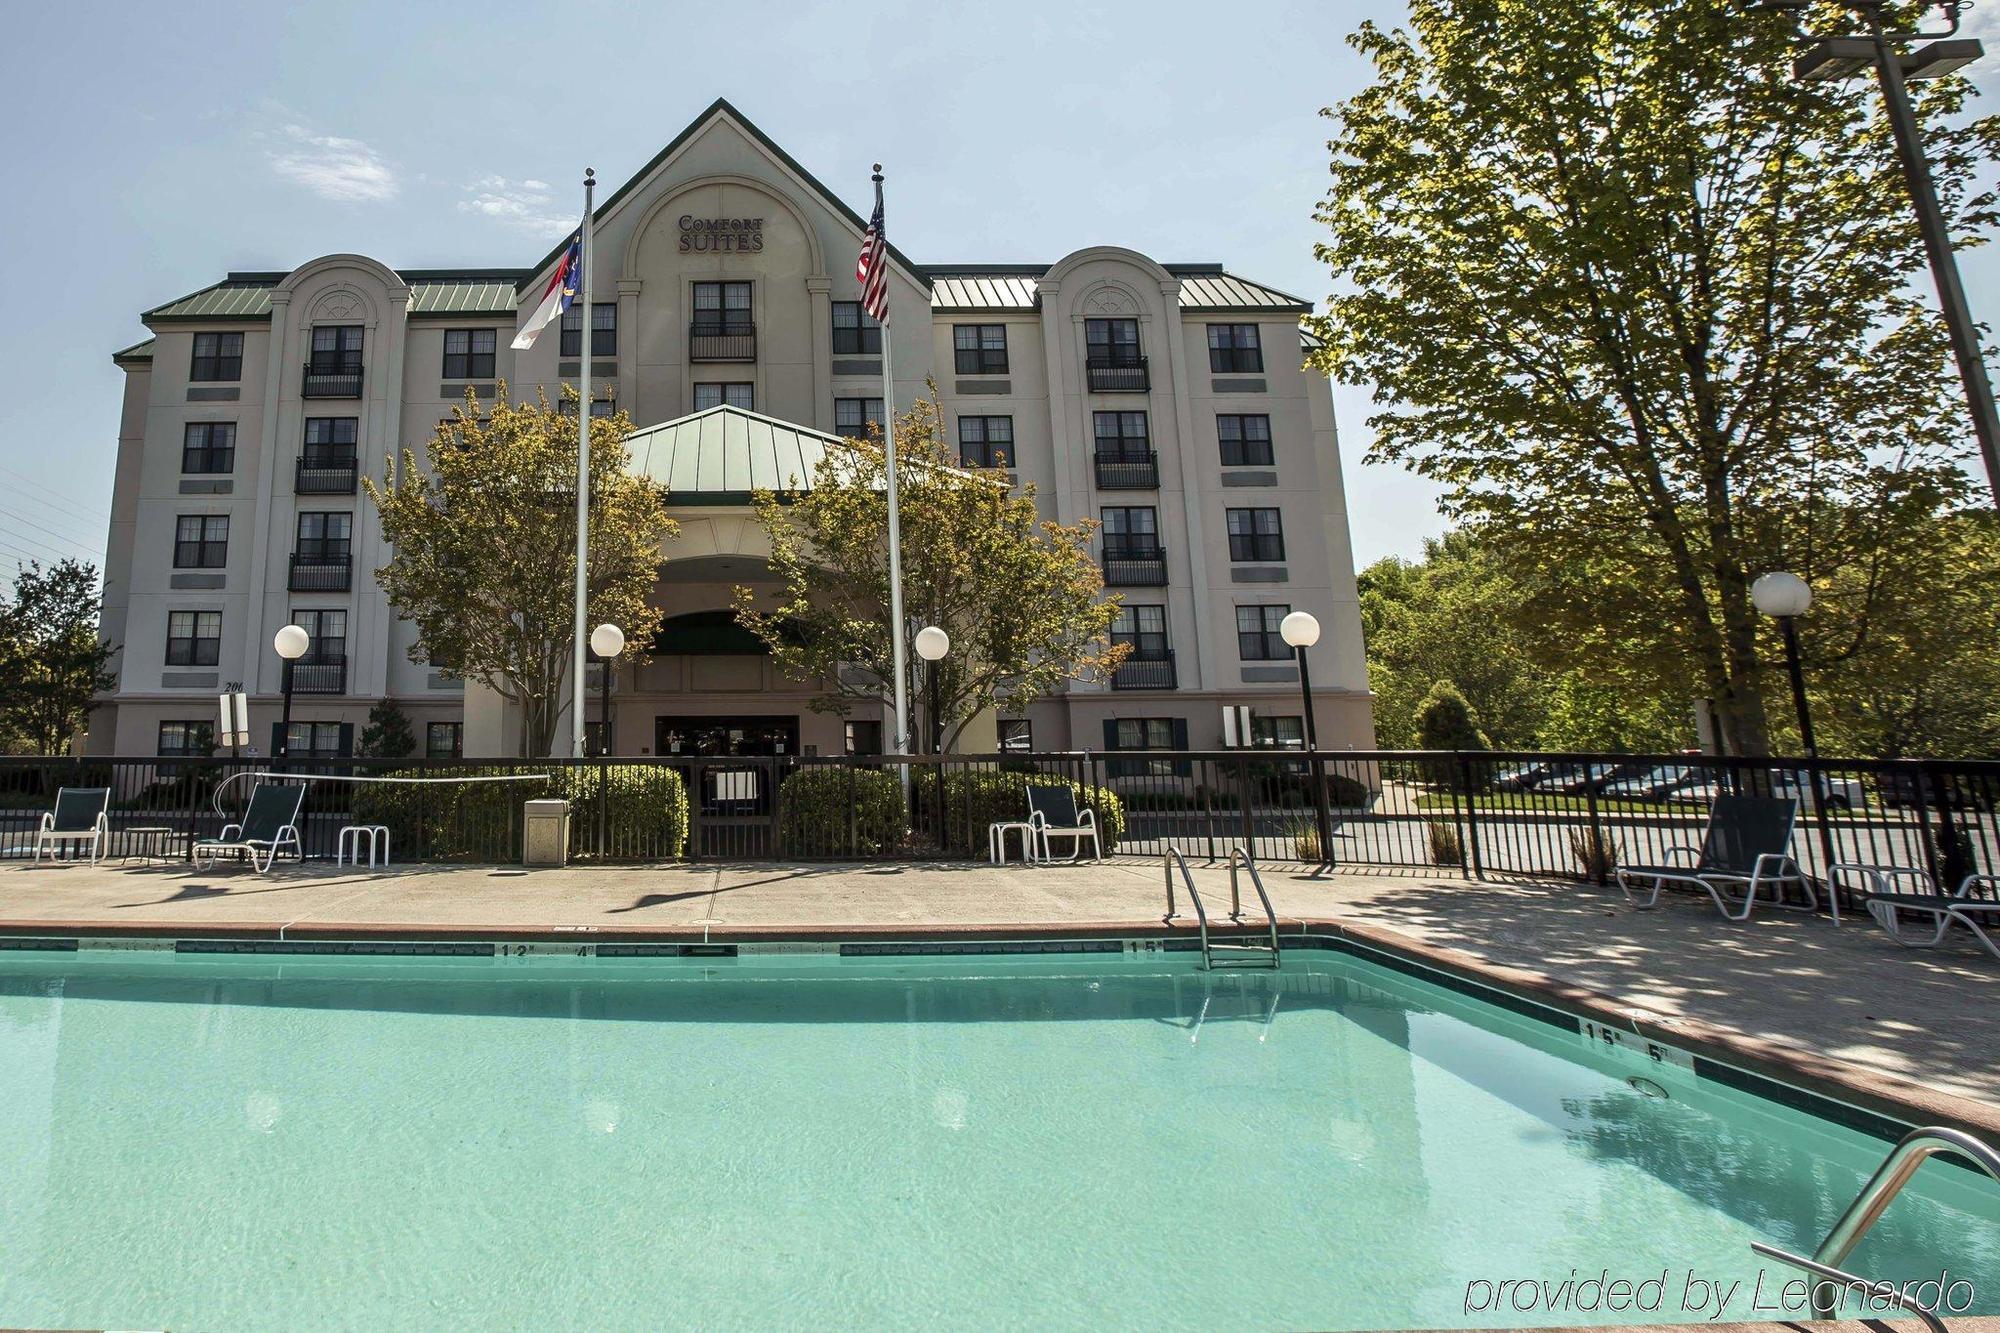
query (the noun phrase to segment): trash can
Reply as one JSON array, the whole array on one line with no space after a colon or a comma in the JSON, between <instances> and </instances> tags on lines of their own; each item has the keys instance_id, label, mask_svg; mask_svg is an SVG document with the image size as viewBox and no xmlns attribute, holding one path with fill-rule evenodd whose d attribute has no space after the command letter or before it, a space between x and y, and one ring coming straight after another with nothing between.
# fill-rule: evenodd
<instances>
[{"instance_id":1,"label":"trash can","mask_svg":"<svg viewBox=\"0 0 2000 1333\"><path fill-rule=\"evenodd\" d=\"M565 866L569 837L570 803L562 799L535 799L524 802L523 842L523 864L529 866Z\"/></svg>"}]
</instances>

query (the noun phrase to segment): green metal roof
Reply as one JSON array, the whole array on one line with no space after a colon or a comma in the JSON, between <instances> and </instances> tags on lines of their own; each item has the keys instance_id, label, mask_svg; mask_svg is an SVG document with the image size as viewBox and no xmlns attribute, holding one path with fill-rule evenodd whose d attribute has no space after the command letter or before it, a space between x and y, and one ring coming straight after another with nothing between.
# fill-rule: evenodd
<instances>
[{"instance_id":1,"label":"green metal roof","mask_svg":"<svg viewBox=\"0 0 2000 1333\"><path fill-rule=\"evenodd\" d=\"M840 437L725 405L634 432L626 441L631 456L627 470L650 478L667 488L669 504L747 505L751 491L807 492L828 449L844 449L847 443Z\"/></svg>"},{"instance_id":2,"label":"green metal roof","mask_svg":"<svg viewBox=\"0 0 2000 1333\"><path fill-rule=\"evenodd\" d=\"M496 315L513 316L518 308L513 277L468 276L412 283L412 315Z\"/></svg>"},{"instance_id":3,"label":"green metal roof","mask_svg":"<svg viewBox=\"0 0 2000 1333\"><path fill-rule=\"evenodd\" d=\"M932 282L932 309L937 312L1032 310L1038 307L1037 280L1048 266L968 266L959 270L935 268L926 271ZM1179 308L1191 311L1230 310L1295 313L1310 313L1311 303L1274 288L1227 273L1218 265L1164 265L1181 280Z\"/></svg>"},{"instance_id":4,"label":"green metal roof","mask_svg":"<svg viewBox=\"0 0 2000 1333\"><path fill-rule=\"evenodd\" d=\"M122 365L140 363L148 364L152 361L156 338L147 338L141 342L113 354L114 364Z\"/></svg>"},{"instance_id":5,"label":"green metal roof","mask_svg":"<svg viewBox=\"0 0 2000 1333\"><path fill-rule=\"evenodd\" d=\"M514 315L518 309L514 284L521 270L403 270L397 274L412 286L412 315ZM142 321L267 320L270 313L270 293L287 274L271 272L234 272L218 283L143 313Z\"/></svg>"}]
</instances>

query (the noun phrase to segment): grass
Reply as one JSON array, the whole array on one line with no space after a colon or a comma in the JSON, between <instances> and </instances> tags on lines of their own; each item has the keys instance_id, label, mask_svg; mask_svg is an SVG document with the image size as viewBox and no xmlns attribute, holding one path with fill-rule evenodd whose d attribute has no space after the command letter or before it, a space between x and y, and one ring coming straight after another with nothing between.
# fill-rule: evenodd
<instances>
[{"instance_id":1,"label":"grass","mask_svg":"<svg viewBox=\"0 0 2000 1333\"><path fill-rule=\"evenodd\" d=\"M1482 794L1457 796L1457 807L1506 814L1585 814L1592 808L1586 797L1529 793ZM1598 798L1595 808L1601 814L1680 814L1700 818L1706 814L1703 806L1669 802L1646 802ZM1449 793L1419 794L1415 803L1419 810L1452 810L1455 799Z\"/></svg>"}]
</instances>

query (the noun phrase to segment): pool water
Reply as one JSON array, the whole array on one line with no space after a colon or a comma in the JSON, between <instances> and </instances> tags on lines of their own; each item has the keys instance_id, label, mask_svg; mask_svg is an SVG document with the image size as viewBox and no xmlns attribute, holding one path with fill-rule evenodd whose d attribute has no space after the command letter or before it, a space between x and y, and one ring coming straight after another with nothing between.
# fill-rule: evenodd
<instances>
[{"instance_id":1,"label":"pool water","mask_svg":"<svg viewBox=\"0 0 2000 1333\"><path fill-rule=\"evenodd\" d=\"M866 959L817 956L669 959L227 957L91 951L0 956L0 1325L130 1328L852 1326L1364 1328L1688 1320L1686 1276L1742 1282L1727 1317L1783 1317L1752 1308L1753 1238L1809 1253L1887 1149L1883 1141L1343 953L1288 951L1283 972L1201 973L1186 954ZM1972 1309L2000 1312L2000 1185L1933 1162L1849 1261L1856 1271L1893 1278L1990 1275ZM1488 1309L1480 1281L1598 1276L1664 1278L1660 1309ZM1764 1300L1792 1273L1770 1266Z\"/></svg>"}]
</instances>

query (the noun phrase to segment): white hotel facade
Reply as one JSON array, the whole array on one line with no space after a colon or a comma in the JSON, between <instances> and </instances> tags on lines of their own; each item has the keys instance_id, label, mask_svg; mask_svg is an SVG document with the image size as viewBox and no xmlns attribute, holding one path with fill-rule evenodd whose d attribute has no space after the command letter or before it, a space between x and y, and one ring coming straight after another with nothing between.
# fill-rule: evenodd
<instances>
[{"instance_id":1,"label":"white hotel facade","mask_svg":"<svg viewBox=\"0 0 2000 1333\"><path fill-rule=\"evenodd\" d=\"M1134 654L1109 684L1084 684L967 733L965 748L1219 748L1225 705L1249 705L1260 740L1294 741L1301 718L1298 675L1276 627L1288 610L1310 610L1324 627L1311 664L1322 747L1371 746L1370 704L1329 383L1302 364L1302 301L1209 264L1168 264L1106 245L1043 265L926 264L892 251L890 336L897 403L905 408L935 379L946 420L968 461L1003 457L1052 518L1101 520L1096 547ZM103 634L117 647L115 688L91 720L89 752L128 755L209 753L219 690L236 683L251 696L254 744L266 754L275 740L283 677L271 636L287 622L308 628L314 649L295 669L292 752L350 753L373 704L393 698L413 720L420 754L511 755L517 730L495 695L410 658L414 627L396 617L371 574L389 555L357 478L406 446L422 461L435 428L471 392L489 398L503 379L516 399L575 381L586 341L576 319L519 354L508 347L558 256L523 270L403 271L341 253L284 272L239 273L141 316L151 336L113 358L127 374L108 541ZM649 658L615 673L611 748L620 755L871 751L892 733L887 707L860 706L847 720L811 711L814 685L783 680L727 613L733 586L771 582L747 495L880 414L880 331L862 316L853 265L865 221L725 102L718 101L596 210L590 349L593 395L631 415L634 463L666 483L680 535L663 543L656 599L667 619Z\"/></svg>"}]
</instances>

